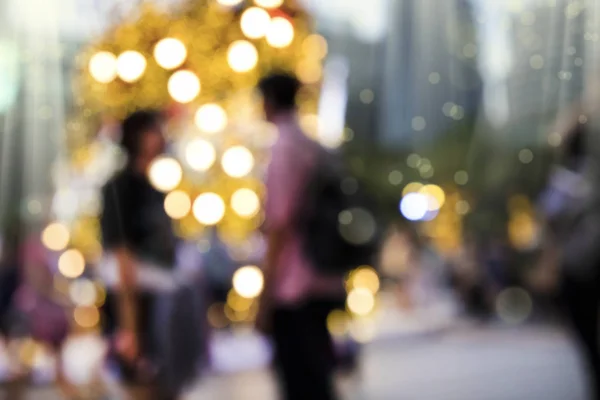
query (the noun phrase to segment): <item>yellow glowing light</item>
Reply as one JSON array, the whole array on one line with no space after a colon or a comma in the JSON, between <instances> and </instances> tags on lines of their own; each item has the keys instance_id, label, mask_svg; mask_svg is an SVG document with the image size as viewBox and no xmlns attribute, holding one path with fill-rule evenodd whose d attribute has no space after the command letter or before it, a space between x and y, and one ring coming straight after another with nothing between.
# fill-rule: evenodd
<instances>
[{"instance_id":1,"label":"yellow glowing light","mask_svg":"<svg viewBox=\"0 0 600 400\"><path fill-rule=\"evenodd\" d=\"M117 57L113 54L109 52L98 52L90 59L89 66L89 71L92 77L97 81L104 84L112 82L117 76Z\"/></svg>"},{"instance_id":2,"label":"yellow glowing light","mask_svg":"<svg viewBox=\"0 0 600 400\"><path fill-rule=\"evenodd\" d=\"M234 290L230 290L227 296L227 305L237 312L247 312L251 307L253 303L253 298L246 298L241 296Z\"/></svg>"},{"instance_id":3,"label":"yellow glowing light","mask_svg":"<svg viewBox=\"0 0 600 400\"><path fill-rule=\"evenodd\" d=\"M323 36L316 34L312 34L307 37L302 44L302 48L303 52L306 57L314 58L318 60L321 60L325 58L328 52L328 45L326 40Z\"/></svg>"},{"instance_id":4,"label":"yellow glowing light","mask_svg":"<svg viewBox=\"0 0 600 400\"><path fill-rule=\"evenodd\" d=\"M240 216L246 218L251 218L257 215L260 210L260 200L257 194L253 190L247 189L239 189L232 195L231 202L231 208Z\"/></svg>"},{"instance_id":5,"label":"yellow glowing light","mask_svg":"<svg viewBox=\"0 0 600 400\"><path fill-rule=\"evenodd\" d=\"M254 166L254 158L250 150L242 146L236 146L228 149L224 154L221 162L223 169L227 175L236 178L241 178L249 174L252 170Z\"/></svg>"},{"instance_id":6,"label":"yellow glowing light","mask_svg":"<svg viewBox=\"0 0 600 400\"><path fill-rule=\"evenodd\" d=\"M218 3L224 6L230 7L235 6L240 4L244 0L217 0Z\"/></svg>"},{"instance_id":7,"label":"yellow glowing light","mask_svg":"<svg viewBox=\"0 0 600 400\"><path fill-rule=\"evenodd\" d=\"M47 226L42 233L41 239L44 245L49 249L53 251L61 251L65 249L68 245L70 240L70 234L68 229L65 225L58 223L52 223Z\"/></svg>"},{"instance_id":8,"label":"yellow glowing light","mask_svg":"<svg viewBox=\"0 0 600 400\"><path fill-rule=\"evenodd\" d=\"M71 249L64 252L60 257L58 263L59 270L64 277L68 278L73 279L77 278L82 275L85 269L85 261L84 257L81 252L75 249Z\"/></svg>"},{"instance_id":9,"label":"yellow glowing light","mask_svg":"<svg viewBox=\"0 0 600 400\"><path fill-rule=\"evenodd\" d=\"M370 267L361 267L352 273L349 282L349 286L353 289L357 288L361 288L368 289L371 293L375 294L379 291L380 285L380 281L378 275L374 269Z\"/></svg>"},{"instance_id":10,"label":"yellow glowing light","mask_svg":"<svg viewBox=\"0 0 600 400\"><path fill-rule=\"evenodd\" d=\"M188 165L195 171L205 171L211 168L216 160L216 152L214 146L208 141L201 139L195 139L186 145L185 158Z\"/></svg>"},{"instance_id":11,"label":"yellow glowing light","mask_svg":"<svg viewBox=\"0 0 600 400\"><path fill-rule=\"evenodd\" d=\"M436 201L429 201L429 210L434 211L439 210L444 204L446 200L446 196L444 190L440 187L436 185L426 185L419 190L419 193L430 197Z\"/></svg>"},{"instance_id":12,"label":"yellow glowing light","mask_svg":"<svg viewBox=\"0 0 600 400\"><path fill-rule=\"evenodd\" d=\"M226 128L228 120L225 110L220 106L216 104L205 104L198 109L195 115L195 124L200 130L211 134L219 132Z\"/></svg>"},{"instance_id":13,"label":"yellow glowing light","mask_svg":"<svg viewBox=\"0 0 600 400\"><path fill-rule=\"evenodd\" d=\"M184 44L180 40L172 38L166 38L158 42L154 49L154 57L159 66L165 69L170 70L180 67L185 61L187 57L187 50Z\"/></svg>"},{"instance_id":14,"label":"yellow glowing light","mask_svg":"<svg viewBox=\"0 0 600 400\"><path fill-rule=\"evenodd\" d=\"M408 194L413 193L417 193L422 189L424 185L421 183L417 182L413 182L406 185L403 190L402 195L405 196Z\"/></svg>"},{"instance_id":15,"label":"yellow glowing light","mask_svg":"<svg viewBox=\"0 0 600 400\"><path fill-rule=\"evenodd\" d=\"M200 94L201 88L201 84L199 78L192 71L186 70L176 71L169 79L168 84L168 92L175 101L185 104L192 101Z\"/></svg>"},{"instance_id":16,"label":"yellow glowing light","mask_svg":"<svg viewBox=\"0 0 600 400\"><path fill-rule=\"evenodd\" d=\"M268 12L262 8L256 7L250 7L242 14L240 23L242 31L247 38L252 39L258 39L264 37L267 32L271 18Z\"/></svg>"},{"instance_id":17,"label":"yellow glowing light","mask_svg":"<svg viewBox=\"0 0 600 400\"><path fill-rule=\"evenodd\" d=\"M164 207L167 214L170 218L175 219L181 219L187 216L190 211L192 206L190 197L186 192L180 191L173 191L166 196L164 203Z\"/></svg>"},{"instance_id":18,"label":"yellow glowing light","mask_svg":"<svg viewBox=\"0 0 600 400\"><path fill-rule=\"evenodd\" d=\"M100 315L98 309L94 307L76 307L73 316L75 321L80 327L87 328L92 328L98 325L100 321Z\"/></svg>"},{"instance_id":19,"label":"yellow glowing light","mask_svg":"<svg viewBox=\"0 0 600 400\"><path fill-rule=\"evenodd\" d=\"M79 306L83 306L87 307L95 305L97 298L97 294L96 285L92 282L86 279L74 281L69 285L69 295L71 300L75 305Z\"/></svg>"},{"instance_id":20,"label":"yellow glowing light","mask_svg":"<svg viewBox=\"0 0 600 400\"><path fill-rule=\"evenodd\" d=\"M306 59L299 62L296 68L296 74L301 82L305 84L311 84L319 82L322 78L323 72L320 62Z\"/></svg>"},{"instance_id":21,"label":"yellow glowing light","mask_svg":"<svg viewBox=\"0 0 600 400\"><path fill-rule=\"evenodd\" d=\"M335 337L342 337L348 332L349 324L349 316L346 312L339 310L334 310L328 315L327 320L327 326L330 333Z\"/></svg>"},{"instance_id":22,"label":"yellow glowing light","mask_svg":"<svg viewBox=\"0 0 600 400\"><path fill-rule=\"evenodd\" d=\"M270 8L276 8L280 7L283 3L283 0L255 0L255 4L261 7L269 9Z\"/></svg>"},{"instance_id":23,"label":"yellow glowing light","mask_svg":"<svg viewBox=\"0 0 600 400\"><path fill-rule=\"evenodd\" d=\"M290 45L294 38L294 28L290 21L285 18L281 17L276 17L272 19L267 31L266 38L268 44L275 48L284 48Z\"/></svg>"},{"instance_id":24,"label":"yellow glowing light","mask_svg":"<svg viewBox=\"0 0 600 400\"><path fill-rule=\"evenodd\" d=\"M193 204L193 214L197 221L204 225L210 226L218 224L222 220L225 215L226 207L222 198L218 195L214 193L204 193L197 197Z\"/></svg>"},{"instance_id":25,"label":"yellow glowing light","mask_svg":"<svg viewBox=\"0 0 600 400\"><path fill-rule=\"evenodd\" d=\"M366 316L370 314L373 310L375 306L375 298L373 294L369 289L363 288L355 288L350 291L347 300L347 307L349 311L355 315L360 316Z\"/></svg>"},{"instance_id":26,"label":"yellow glowing light","mask_svg":"<svg viewBox=\"0 0 600 400\"><path fill-rule=\"evenodd\" d=\"M147 66L147 62L144 56L138 52L134 51L127 51L121 54L120 54L117 60L117 75L124 81L130 83L136 82L138 80L143 76Z\"/></svg>"},{"instance_id":27,"label":"yellow glowing light","mask_svg":"<svg viewBox=\"0 0 600 400\"><path fill-rule=\"evenodd\" d=\"M258 52L255 46L251 43L244 40L238 40L231 44L228 50L228 63L232 70L239 73L247 72L253 69L257 65L258 59Z\"/></svg>"},{"instance_id":28,"label":"yellow glowing light","mask_svg":"<svg viewBox=\"0 0 600 400\"><path fill-rule=\"evenodd\" d=\"M242 297L251 299L259 296L263 290L264 280L262 271L257 266L245 266L236 271L233 277L233 286L236 292Z\"/></svg>"},{"instance_id":29,"label":"yellow glowing light","mask_svg":"<svg viewBox=\"0 0 600 400\"><path fill-rule=\"evenodd\" d=\"M168 157L160 157L152 162L148 171L148 175L150 182L153 186L153 187L162 192L167 192L176 188L180 183L182 179L183 173L181 166L175 159Z\"/></svg>"}]
</instances>

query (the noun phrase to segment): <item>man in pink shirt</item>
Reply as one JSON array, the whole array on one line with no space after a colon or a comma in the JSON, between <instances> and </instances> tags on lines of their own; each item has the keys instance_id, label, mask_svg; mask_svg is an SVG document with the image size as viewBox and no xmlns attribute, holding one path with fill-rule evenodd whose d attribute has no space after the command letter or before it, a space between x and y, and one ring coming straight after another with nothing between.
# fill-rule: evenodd
<instances>
[{"instance_id":1,"label":"man in pink shirt","mask_svg":"<svg viewBox=\"0 0 600 400\"><path fill-rule=\"evenodd\" d=\"M332 400L336 398L333 379L334 355L332 341L327 328L326 320L336 301L343 298L344 293L342 277L323 276L311 263L303 248L302 236L297 232L296 227L302 204L307 200L304 195L318 158L326 153L318 144L307 137L298 124L296 106L296 95L301 85L294 76L283 74L273 74L261 80L259 88L263 96L265 117L278 128L279 137L272 150L271 162L267 171L266 186L267 190L265 232L268 237L268 248L265 266L265 287L258 319L258 328L272 336L275 348L276 366L282 385L284 400Z\"/></svg>"}]
</instances>

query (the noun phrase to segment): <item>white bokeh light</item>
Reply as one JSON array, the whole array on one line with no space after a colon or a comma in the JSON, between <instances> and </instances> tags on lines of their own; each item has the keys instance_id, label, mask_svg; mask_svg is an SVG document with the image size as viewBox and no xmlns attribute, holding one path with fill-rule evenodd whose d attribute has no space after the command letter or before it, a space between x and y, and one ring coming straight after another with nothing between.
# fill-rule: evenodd
<instances>
[{"instance_id":1,"label":"white bokeh light","mask_svg":"<svg viewBox=\"0 0 600 400\"><path fill-rule=\"evenodd\" d=\"M188 143L185 149L185 159L188 165L195 171L205 171L211 168L214 164L216 160L216 152L214 146L208 141L201 139L194 139Z\"/></svg>"},{"instance_id":2,"label":"white bokeh light","mask_svg":"<svg viewBox=\"0 0 600 400\"><path fill-rule=\"evenodd\" d=\"M267 31L266 38L268 44L275 48L284 48L290 45L294 38L294 28L291 22L285 18L281 17L276 17L271 20Z\"/></svg>"},{"instance_id":3,"label":"white bokeh light","mask_svg":"<svg viewBox=\"0 0 600 400\"><path fill-rule=\"evenodd\" d=\"M241 297L251 299L258 297L262 292L264 284L264 280L262 272L257 266L245 266L236 271L233 277L233 285L234 289Z\"/></svg>"},{"instance_id":4,"label":"white bokeh light","mask_svg":"<svg viewBox=\"0 0 600 400\"><path fill-rule=\"evenodd\" d=\"M181 182L183 175L182 169L180 165L175 159L168 157L160 157L153 161L148 171L148 175L150 182L154 188L162 192L167 192L176 188Z\"/></svg>"},{"instance_id":5,"label":"white bokeh light","mask_svg":"<svg viewBox=\"0 0 600 400\"><path fill-rule=\"evenodd\" d=\"M240 23L242 31L247 38L252 39L258 39L265 36L269 27L271 18L268 12L262 8L256 7L252 7L243 12Z\"/></svg>"},{"instance_id":6,"label":"white bokeh light","mask_svg":"<svg viewBox=\"0 0 600 400\"><path fill-rule=\"evenodd\" d=\"M138 52L134 51L127 51L121 54L120 54L117 60L117 73L120 79L129 83L134 83L142 77L147 67L147 62L144 56Z\"/></svg>"},{"instance_id":7,"label":"white bokeh light","mask_svg":"<svg viewBox=\"0 0 600 400\"><path fill-rule=\"evenodd\" d=\"M226 128L228 121L227 115L224 109L217 104L205 104L198 109L195 115L195 124L201 131L213 134L221 131Z\"/></svg>"},{"instance_id":8,"label":"white bokeh light","mask_svg":"<svg viewBox=\"0 0 600 400\"><path fill-rule=\"evenodd\" d=\"M184 44L180 40L172 38L166 38L158 42L154 50L154 57L159 66L165 69L170 70L177 68L183 64L187 57L187 50Z\"/></svg>"},{"instance_id":9,"label":"white bokeh light","mask_svg":"<svg viewBox=\"0 0 600 400\"><path fill-rule=\"evenodd\" d=\"M117 57L113 54L109 52L98 52L90 59L89 66L89 71L92 77L97 81L104 84L112 82L117 76Z\"/></svg>"},{"instance_id":10,"label":"white bokeh light","mask_svg":"<svg viewBox=\"0 0 600 400\"><path fill-rule=\"evenodd\" d=\"M239 40L232 43L229 48L227 57L229 65L233 71L240 73L247 72L253 69L257 65L258 59L258 52L255 46L251 43L245 40Z\"/></svg>"},{"instance_id":11,"label":"white bokeh light","mask_svg":"<svg viewBox=\"0 0 600 400\"><path fill-rule=\"evenodd\" d=\"M235 213L242 217L247 218L251 218L257 215L260 210L260 200L257 194L253 190L249 189L239 189L232 195L231 202L231 207Z\"/></svg>"},{"instance_id":12,"label":"white bokeh light","mask_svg":"<svg viewBox=\"0 0 600 400\"><path fill-rule=\"evenodd\" d=\"M403 216L407 219L411 221L417 221L421 220L426 216L430 206L429 200L428 196L418 193L409 193L402 198L400 205L400 210Z\"/></svg>"},{"instance_id":13,"label":"white bokeh light","mask_svg":"<svg viewBox=\"0 0 600 400\"><path fill-rule=\"evenodd\" d=\"M283 0L255 0L255 4L261 7L269 9L270 8L276 8L280 7L283 3Z\"/></svg>"},{"instance_id":14,"label":"white bokeh light","mask_svg":"<svg viewBox=\"0 0 600 400\"><path fill-rule=\"evenodd\" d=\"M241 178L249 174L252 170L254 166L254 158L251 152L246 147L240 146L236 146L228 149L223 155L221 163L224 171L228 175L235 178Z\"/></svg>"},{"instance_id":15,"label":"white bokeh light","mask_svg":"<svg viewBox=\"0 0 600 400\"><path fill-rule=\"evenodd\" d=\"M182 70L174 73L170 78L168 82L168 92L175 101L185 104L192 101L200 94L201 88L201 84L199 79L196 74L188 70Z\"/></svg>"},{"instance_id":16,"label":"white bokeh light","mask_svg":"<svg viewBox=\"0 0 600 400\"><path fill-rule=\"evenodd\" d=\"M214 193L203 193L196 198L193 205L193 214L197 221L204 225L210 226L218 224L222 220L225 215L226 207L222 198L218 195Z\"/></svg>"}]
</instances>

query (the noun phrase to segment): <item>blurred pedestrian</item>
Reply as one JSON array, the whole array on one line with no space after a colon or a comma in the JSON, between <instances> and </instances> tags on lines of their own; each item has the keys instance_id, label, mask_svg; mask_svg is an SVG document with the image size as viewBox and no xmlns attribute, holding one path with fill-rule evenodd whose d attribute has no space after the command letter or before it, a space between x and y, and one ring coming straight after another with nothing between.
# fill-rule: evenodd
<instances>
[{"instance_id":1,"label":"blurred pedestrian","mask_svg":"<svg viewBox=\"0 0 600 400\"><path fill-rule=\"evenodd\" d=\"M272 150L271 162L268 168L266 183L267 189L265 230L268 240L265 267L265 283L257 323L258 328L272 337L275 349L275 364L282 387L282 398L286 400L332 400L337 398L333 376L335 360L333 342L327 328L326 318L343 292L343 282L340 276L325 276L313 265L303 246L303 239L297 228L298 219L304 217L301 212L309 179L323 149L318 144L307 137L299 126L296 104L296 96L300 88L300 83L294 76L283 74L272 74L262 79L258 87L263 96L265 117L278 128L279 137Z\"/></svg>"},{"instance_id":2,"label":"blurred pedestrian","mask_svg":"<svg viewBox=\"0 0 600 400\"><path fill-rule=\"evenodd\" d=\"M7 321L7 334L10 340L20 341L28 338L46 350L56 359L57 383L63 397L67 399L76 399L82 395L81 391L67 379L62 358L62 348L70 332L68 313L69 309L69 303L67 299L55 291L53 281L54 274L57 269L56 261L42 243L39 234L33 234L26 238L18 247L17 265L19 265L16 289L10 301L10 309ZM24 363L21 359L13 359L10 366L15 368L9 398L14 399L25 398L25 391L33 372L31 364Z\"/></svg>"},{"instance_id":3,"label":"blurred pedestrian","mask_svg":"<svg viewBox=\"0 0 600 400\"><path fill-rule=\"evenodd\" d=\"M193 273L193 269L177 268L177 242L170 219L164 209L165 196L151 185L147 173L152 162L164 153L166 145L160 115L151 111L137 111L126 118L122 125L121 144L128 158L125 168L114 176L103 189L104 208L101 219L104 254L100 270L108 288L107 300L104 308L106 334L113 340L112 363L118 366L120 376L125 382L134 398L152 400L178 399L183 390L196 376L201 346L201 323L198 311L198 301L192 279L185 275Z\"/></svg>"},{"instance_id":4,"label":"blurred pedestrian","mask_svg":"<svg viewBox=\"0 0 600 400\"><path fill-rule=\"evenodd\" d=\"M542 198L541 208L545 215L547 227L546 248L554 254L557 247L561 279L561 296L576 337L590 369L590 374L593 381L596 399L600 399L600 345L598 325L599 321L600 281L600 189L597 178L597 167L586 152L586 125L577 120L565 134L563 140L563 151L560 164L555 167L550 177L549 185Z\"/></svg>"}]
</instances>

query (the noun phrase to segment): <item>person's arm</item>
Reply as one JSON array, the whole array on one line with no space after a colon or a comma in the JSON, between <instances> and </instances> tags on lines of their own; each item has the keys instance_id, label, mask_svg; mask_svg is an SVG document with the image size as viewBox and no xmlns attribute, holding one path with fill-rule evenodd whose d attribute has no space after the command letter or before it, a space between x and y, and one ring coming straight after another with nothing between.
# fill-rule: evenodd
<instances>
[{"instance_id":1,"label":"person's arm","mask_svg":"<svg viewBox=\"0 0 600 400\"><path fill-rule=\"evenodd\" d=\"M265 205L265 222L262 227L263 232L266 236L266 242L267 246L263 269L264 279L264 287L260 302L260 309L257 324L259 329L267 332L270 328L268 324L268 316L272 310L273 300L276 282L276 277L279 273L278 269L283 267L278 261L283 247L292 231L295 215L302 184L304 166L301 159L290 146L281 145L274 148L270 163L267 172L266 185L267 191Z\"/></svg>"}]
</instances>

